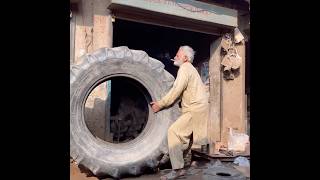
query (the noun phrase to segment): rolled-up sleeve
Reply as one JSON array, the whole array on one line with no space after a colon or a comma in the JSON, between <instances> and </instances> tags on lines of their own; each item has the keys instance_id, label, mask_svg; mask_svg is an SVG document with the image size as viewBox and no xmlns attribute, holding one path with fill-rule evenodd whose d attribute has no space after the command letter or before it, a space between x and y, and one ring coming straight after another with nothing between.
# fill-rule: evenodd
<instances>
[{"instance_id":1,"label":"rolled-up sleeve","mask_svg":"<svg viewBox=\"0 0 320 180\"><path fill-rule=\"evenodd\" d=\"M188 75L185 68L179 68L179 69L176 80L175 81L172 88L170 90L159 102L158 100L158 105L162 108L170 106L176 99L180 96L187 86L188 80Z\"/></svg>"}]
</instances>

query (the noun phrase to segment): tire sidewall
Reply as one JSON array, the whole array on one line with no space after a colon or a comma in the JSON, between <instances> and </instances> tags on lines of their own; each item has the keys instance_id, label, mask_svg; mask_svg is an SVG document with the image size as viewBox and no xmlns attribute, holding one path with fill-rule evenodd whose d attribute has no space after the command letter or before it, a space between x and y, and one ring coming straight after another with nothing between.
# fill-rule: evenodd
<instances>
[{"instance_id":1,"label":"tire sidewall","mask_svg":"<svg viewBox=\"0 0 320 180\"><path fill-rule=\"evenodd\" d=\"M98 139L93 136L85 124L83 109L85 104L86 99L90 93L95 87L109 78L119 76L131 78L142 84L148 91L153 101L158 100L171 88L172 83L164 83L163 78L163 73L164 69L160 70L151 69L148 65L142 62L135 62L132 58L125 57L119 58L106 59L102 61L86 62L79 71L76 78L70 86L70 140L71 156L81 156L81 163L88 166L94 173L100 171L108 171L115 169L127 167L156 166L156 159L166 150L167 138L167 130L172 123L177 117L176 112L178 108L176 103L173 108L163 110L158 113L154 114L149 107L149 117L145 128L137 138L127 143L113 144Z\"/></svg>"}]
</instances>

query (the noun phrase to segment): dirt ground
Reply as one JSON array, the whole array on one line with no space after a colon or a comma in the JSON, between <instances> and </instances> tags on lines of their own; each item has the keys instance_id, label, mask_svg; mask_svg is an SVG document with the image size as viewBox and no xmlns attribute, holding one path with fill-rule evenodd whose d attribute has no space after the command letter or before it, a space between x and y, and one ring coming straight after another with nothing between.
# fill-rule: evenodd
<instances>
[{"instance_id":1,"label":"dirt ground","mask_svg":"<svg viewBox=\"0 0 320 180\"><path fill-rule=\"evenodd\" d=\"M85 171L81 170L80 169L75 163L70 163L70 180L99 180L98 178ZM138 177L134 177L124 178L126 180L138 180L136 179L143 180L157 180L161 178L159 177L163 174L170 172L169 168L165 170L162 170L155 174L148 174L142 175ZM201 180L201 178L202 174L200 170L195 170L195 172L200 172L193 175L189 175L182 179L187 180ZM106 178L102 180L112 180L112 178Z\"/></svg>"},{"instance_id":2,"label":"dirt ground","mask_svg":"<svg viewBox=\"0 0 320 180\"><path fill-rule=\"evenodd\" d=\"M70 162L70 180L99 180L99 179L86 170L80 166L80 169L74 162ZM198 167L190 167L188 172L190 172L184 177L179 179L190 180L201 180L202 174L202 169L208 161L199 159L198 158L196 162ZM164 169L154 174L145 174L137 177L133 177L123 178L125 180L156 180L160 179L160 176L164 174L168 173L172 170L170 169ZM112 178L106 178L102 180L112 180Z\"/></svg>"},{"instance_id":3,"label":"dirt ground","mask_svg":"<svg viewBox=\"0 0 320 180\"><path fill-rule=\"evenodd\" d=\"M80 166L80 169L75 163L71 162L70 163L70 180L100 180ZM201 180L202 178L202 171L205 167L206 163L210 162L206 160L197 159L195 162L197 163L197 166L191 166L187 171L187 175L178 179L189 180ZM169 172L170 172L170 169L165 169L153 174L145 174L137 177L133 177L123 178L125 180L138 180L136 179L143 180L156 180L160 179L160 176ZM112 180L112 178L105 178L102 180ZM226 164L226 166L230 166L230 164Z\"/></svg>"}]
</instances>

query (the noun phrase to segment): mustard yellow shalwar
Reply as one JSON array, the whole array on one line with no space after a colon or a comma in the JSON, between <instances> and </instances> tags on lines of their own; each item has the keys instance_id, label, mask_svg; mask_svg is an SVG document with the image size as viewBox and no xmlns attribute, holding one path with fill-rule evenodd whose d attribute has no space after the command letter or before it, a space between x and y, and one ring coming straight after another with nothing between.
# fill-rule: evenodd
<instances>
[{"instance_id":1,"label":"mustard yellow shalwar","mask_svg":"<svg viewBox=\"0 0 320 180\"><path fill-rule=\"evenodd\" d=\"M183 151L188 148L191 136L193 133L193 143L199 145L203 145L208 143L207 138L207 124L209 107L208 104L208 98L205 89L205 87L201 79L199 74L192 64L188 62L184 62L179 68L177 76L172 88L159 102L158 100L158 105L162 108L169 106L178 98L181 97L181 107L182 115L172 124L168 130L168 143L170 160L172 165L172 169L180 169L184 167Z\"/></svg>"}]
</instances>

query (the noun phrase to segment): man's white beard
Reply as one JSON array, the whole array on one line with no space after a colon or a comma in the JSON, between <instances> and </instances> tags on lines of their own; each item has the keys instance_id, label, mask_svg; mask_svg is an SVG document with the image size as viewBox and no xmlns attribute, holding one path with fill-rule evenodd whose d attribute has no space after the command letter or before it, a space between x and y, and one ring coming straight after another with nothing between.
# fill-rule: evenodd
<instances>
[{"instance_id":1,"label":"man's white beard","mask_svg":"<svg viewBox=\"0 0 320 180\"><path fill-rule=\"evenodd\" d=\"M179 59L178 59L174 61L174 65L179 67L180 66L183 64L183 61Z\"/></svg>"}]
</instances>

